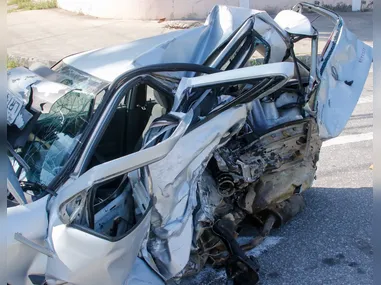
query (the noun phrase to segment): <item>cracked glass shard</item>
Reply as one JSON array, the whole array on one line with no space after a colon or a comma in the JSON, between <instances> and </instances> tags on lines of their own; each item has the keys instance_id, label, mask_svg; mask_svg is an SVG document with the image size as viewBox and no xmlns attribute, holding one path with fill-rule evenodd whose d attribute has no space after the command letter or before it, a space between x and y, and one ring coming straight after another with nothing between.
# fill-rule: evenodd
<instances>
[{"instance_id":1,"label":"cracked glass shard","mask_svg":"<svg viewBox=\"0 0 381 285\"><path fill-rule=\"evenodd\" d=\"M67 65L61 62L55 69L57 77L56 81L62 84L73 87L78 89L85 90L89 93L97 94L100 90L104 88L107 84L106 82L102 80L81 71L71 66Z\"/></svg>"},{"instance_id":2,"label":"cracked glass shard","mask_svg":"<svg viewBox=\"0 0 381 285\"><path fill-rule=\"evenodd\" d=\"M29 136L29 140L21 152L28 165L32 166L30 171L25 172L27 181L48 185L52 180L60 171L69 157L75 147L80 141L83 130L88 124L92 102L95 96L76 90L68 93L55 102L48 114L41 114L35 126L33 131Z\"/></svg>"}]
</instances>

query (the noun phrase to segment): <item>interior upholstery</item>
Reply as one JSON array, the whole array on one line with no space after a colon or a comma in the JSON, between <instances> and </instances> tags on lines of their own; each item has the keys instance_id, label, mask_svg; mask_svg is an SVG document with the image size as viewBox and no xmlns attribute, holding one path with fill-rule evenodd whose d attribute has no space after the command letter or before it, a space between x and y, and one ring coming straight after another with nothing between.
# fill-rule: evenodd
<instances>
[{"instance_id":1,"label":"interior upholstery","mask_svg":"<svg viewBox=\"0 0 381 285\"><path fill-rule=\"evenodd\" d=\"M139 85L127 96L131 96L130 100L126 100L129 104L122 102L118 107L98 146L90 167L123 156L127 155L141 148L143 134L144 136L153 120L165 114L167 110L157 102L156 98L161 96L155 91L153 96L147 96L147 85Z\"/></svg>"}]
</instances>

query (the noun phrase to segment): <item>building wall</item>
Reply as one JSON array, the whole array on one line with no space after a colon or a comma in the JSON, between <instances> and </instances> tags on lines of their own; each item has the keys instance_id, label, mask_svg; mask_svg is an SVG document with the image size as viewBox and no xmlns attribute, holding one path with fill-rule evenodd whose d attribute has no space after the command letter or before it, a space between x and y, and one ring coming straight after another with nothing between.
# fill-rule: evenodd
<instances>
[{"instance_id":1,"label":"building wall","mask_svg":"<svg viewBox=\"0 0 381 285\"><path fill-rule=\"evenodd\" d=\"M144 19L144 20L165 18L168 19L204 19L213 6L218 4L234 6L249 3L250 8L272 12L277 12L280 10L290 8L298 2L289 0L269 0L265 1L251 0L58 0L58 6L63 9L74 12L104 18L129 19ZM324 4L335 5L341 2L347 5L351 5L353 0L320 0L320 4Z\"/></svg>"}]
</instances>

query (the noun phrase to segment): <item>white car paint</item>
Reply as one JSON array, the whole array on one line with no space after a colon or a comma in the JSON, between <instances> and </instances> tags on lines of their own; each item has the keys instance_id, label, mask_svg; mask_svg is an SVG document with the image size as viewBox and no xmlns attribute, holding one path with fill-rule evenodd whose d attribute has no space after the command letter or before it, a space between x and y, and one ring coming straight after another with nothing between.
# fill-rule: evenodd
<instances>
[{"instance_id":1,"label":"white car paint","mask_svg":"<svg viewBox=\"0 0 381 285\"><path fill-rule=\"evenodd\" d=\"M311 36L315 35L315 32L308 18L302 14L296 12L292 10L284 10L280 12L277 15L274 19L274 20L281 28L290 33L296 34L299 35Z\"/></svg>"},{"instance_id":2,"label":"white car paint","mask_svg":"<svg viewBox=\"0 0 381 285\"><path fill-rule=\"evenodd\" d=\"M369 72L370 67L373 60L372 48L361 41L351 32L344 26L344 22L338 24L337 29L327 50L327 55L322 61L319 66L320 83L315 103L315 108L317 112L317 120L319 128L319 134L321 138L326 139L336 137L341 133L349 119L359 99Z\"/></svg>"},{"instance_id":3,"label":"white car paint","mask_svg":"<svg viewBox=\"0 0 381 285\"><path fill-rule=\"evenodd\" d=\"M48 257L35 249L16 240L14 235L17 233L22 234L22 236L39 245L44 247L46 246L45 241L48 225L48 219L46 206L49 195L32 203L9 208L7 210L7 228L6 232L7 242L7 282L12 285L21 284L32 284L27 276L30 274L44 274L46 269L47 261Z\"/></svg>"}]
</instances>

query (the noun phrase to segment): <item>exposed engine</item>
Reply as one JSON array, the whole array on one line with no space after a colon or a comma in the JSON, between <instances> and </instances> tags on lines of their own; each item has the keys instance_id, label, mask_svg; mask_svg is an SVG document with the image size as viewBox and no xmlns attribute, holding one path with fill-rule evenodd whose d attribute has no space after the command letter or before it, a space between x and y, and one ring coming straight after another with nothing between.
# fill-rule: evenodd
<instances>
[{"instance_id":1,"label":"exposed engine","mask_svg":"<svg viewBox=\"0 0 381 285\"><path fill-rule=\"evenodd\" d=\"M315 120L311 118L303 119L301 104L297 101L300 97L295 93L284 93L275 100L267 97L261 100L254 101L252 110L243 129L222 147L216 150L198 184L198 207L195 211L194 216L195 233L193 240L194 246L189 263L182 273L183 276L194 274L208 261L215 265L222 265L228 255L229 249L216 232L214 225L220 221L229 224L228 230L234 238L238 236L239 224L249 217L262 227L262 235L250 244L241 246L244 251L257 245L271 229L286 222L304 207L303 198L298 194L311 187L313 181L315 177L316 165L321 145Z\"/></svg>"}]
</instances>

